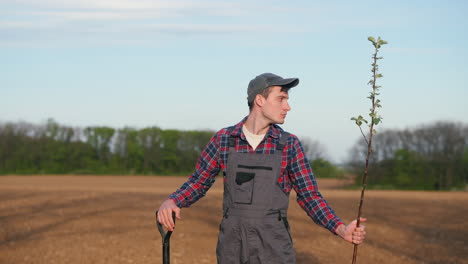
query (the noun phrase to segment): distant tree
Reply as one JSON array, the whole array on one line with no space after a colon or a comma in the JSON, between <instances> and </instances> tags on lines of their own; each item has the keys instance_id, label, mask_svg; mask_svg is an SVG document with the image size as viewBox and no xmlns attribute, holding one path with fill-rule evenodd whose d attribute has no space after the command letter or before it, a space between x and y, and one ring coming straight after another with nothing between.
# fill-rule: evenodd
<instances>
[{"instance_id":1,"label":"distant tree","mask_svg":"<svg viewBox=\"0 0 468 264\"><path fill-rule=\"evenodd\" d=\"M142 167L143 173L147 174L156 173L160 173L161 171L159 167L160 166L162 157L161 152L161 129L157 127L149 127L143 129L138 132L139 141L141 142L141 146L143 153L143 162Z\"/></svg>"},{"instance_id":2,"label":"distant tree","mask_svg":"<svg viewBox=\"0 0 468 264\"><path fill-rule=\"evenodd\" d=\"M92 146L96 153L97 159L103 162L107 166L111 156L110 145L115 132L114 128L99 126L93 127L88 127L84 130L84 134L86 138L86 142Z\"/></svg>"},{"instance_id":3,"label":"distant tree","mask_svg":"<svg viewBox=\"0 0 468 264\"><path fill-rule=\"evenodd\" d=\"M373 176L368 183L375 187L383 186L410 189L427 189L444 190L454 188L462 188L466 185L468 173L464 173L464 159L468 146L468 126L460 123L444 121L440 121L402 130L383 130L374 141L373 151L376 155L371 167ZM353 146L353 154L349 159L349 163L354 170L360 168L358 160L363 154L364 150L361 144L357 143Z\"/></svg>"},{"instance_id":4,"label":"distant tree","mask_svg":"<svg viewBox=\"0 0 468 264\"><path fill-rule=\"evenodd\" d=\"M179 134L179 139L177 143L177 152L180 156L183 162L180 163L180 172L184 173L188 173L193 171L198 158L201 152L206 145L214 134L212 131L184 131Z\"/></svg>"},{"instance_id":5,"label":"distant tree","mask_svg":"<svg viewBox=\"0 0 468 264\"><path fill-rule=\"evenodd\" d=\"M340 168L333 164L329 161L322 158L317 158L311 162L311 166L313 170L315 176L321 178L344 178L344 173L343 169Z\"/></svg>"},{"instance_id":6,"label":"distant tree","mask_svg":"<svg viewBox=\"0 0 468 264\"><path fill-rule=\"evenodd\" d=\"M302 145L304 149L304 152L309 161L315 176L322 178L344 178L344 171L340 168L327 159L328 156L327 151L325 146L318 141L312 139L308 137L301 137L300 140Z\"/></svg>"},{"instance_id":7,"label":"distant tree","mask_svg":"<svg viewBox=\"0 0 468 264\"><path fill-rule=\"evenodd\" d=\"M321 158L323 159L327 159L327 154L326 147L318 141L312 139L308 137L301 137L300 140L302 145L304 149L304 152L307 158L311 161Z\"/></svg>"},{"instance_id":8,"label":"distant tree","mask_svg":"<svg viewBox=\"0 0 468 264\"><path fill-rule=\"evenodd\" d=\"M170 129L172 130L166 130L162 131L161 138L161 142L160 144L162 160L161 161L161 168L163 169L163 173L169 174L177 171L180 166L182 161L181 156L180 149L178 149L178 143L180 136L181 131Z\"/></svg>"}]
</instances>

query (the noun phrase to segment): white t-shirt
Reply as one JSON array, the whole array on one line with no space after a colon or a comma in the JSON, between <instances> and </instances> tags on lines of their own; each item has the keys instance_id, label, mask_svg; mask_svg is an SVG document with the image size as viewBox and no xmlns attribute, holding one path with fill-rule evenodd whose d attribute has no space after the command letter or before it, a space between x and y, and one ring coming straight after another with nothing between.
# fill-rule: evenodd
<instances>
[{"instance_id":1,"label":"white t-shirt","mask_svg":"<svg viewBox=\"0 0 468 264\"><path fill-rule=\"evenodd\" d=\"M257 135L252 133L249 131L248 130L245 125L243 125L242 130L245 135L248 142L254 150L255 150L260 143L262 141L266 134Z\"/></svg>"}]
</instances>

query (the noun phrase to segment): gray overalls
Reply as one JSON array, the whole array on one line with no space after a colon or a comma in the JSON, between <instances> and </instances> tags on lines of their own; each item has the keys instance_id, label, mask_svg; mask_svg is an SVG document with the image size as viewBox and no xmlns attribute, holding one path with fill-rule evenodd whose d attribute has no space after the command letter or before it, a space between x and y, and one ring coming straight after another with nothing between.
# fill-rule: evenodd
<instances>
[{"instance_id":1,"label":"gray overalls","mask_svg":"<svg viewBox=\"0 0 468 264\"><path fill-rule=\"evenodd\" d=\"M289 133L283 131L278 146L273 154L239 153L235 151L235 137L230 136L228 159L226 169L226 179L224 185L224 197L223 204L224 216L220 226L217 250L218 264L277 264L286 264L295 263L295 256L287 220L287 212L289 201L289 195L283 192L278 183L281 168L282 154Z\"/></svg>"}]
</instances>

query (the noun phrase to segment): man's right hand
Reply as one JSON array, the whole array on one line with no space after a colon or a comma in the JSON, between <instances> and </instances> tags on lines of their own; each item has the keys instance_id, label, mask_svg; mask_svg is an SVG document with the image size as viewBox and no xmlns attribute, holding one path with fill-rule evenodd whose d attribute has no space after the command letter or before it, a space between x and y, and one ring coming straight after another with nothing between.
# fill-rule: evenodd
<instances>
[{"instance_id":1,"label":"man's right hand","mask_svg":"<svg viewBox=\"0 0 468 264\"><path fill-rule=\"evenodd\" d=\"M181 219L180 214L180 208L176 206L176 205L173 200L169 199L168 199L163 202L158 210L158 220L167 230L172 231L174 230L175 226L175 224L172 217L172 212L175 212L176 217L179 221Z\"/></svg>"}]
</instances>

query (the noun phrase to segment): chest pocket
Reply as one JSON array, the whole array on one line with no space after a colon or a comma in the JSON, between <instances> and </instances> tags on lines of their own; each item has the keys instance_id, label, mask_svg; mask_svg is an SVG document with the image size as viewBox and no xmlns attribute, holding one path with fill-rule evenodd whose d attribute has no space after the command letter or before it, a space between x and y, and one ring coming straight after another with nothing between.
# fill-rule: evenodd
<instances>
[{"instance_id":1,"label":"chest pocket","mask_svg":"<svg viewBox=\"0 0 468 264\"><path fill-rule=\"evenodd\" d=\"M241 204L252 204L255 189L256 175L255 170L268 171L272 171L272 167L260 166L250 166L238 164L237 169L235 183L234 191L235 189L234 198L234 202Z\"/></svg>"},{"instance_id":2,"label":"chest pocket","mask_svg":"<svg viewBox=\"0 0 468 264\"><path fill-rule=\"evenodd\" d=\"M253 193L254 189L254 183L255 173L245 172L237 172L235 182L236 182L235 189L235 197L234 202L242 204L251 204L252 202Z\"/></svg>"}]
</instances>

